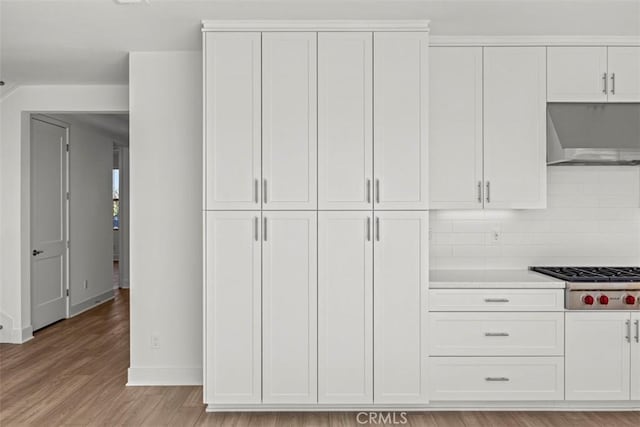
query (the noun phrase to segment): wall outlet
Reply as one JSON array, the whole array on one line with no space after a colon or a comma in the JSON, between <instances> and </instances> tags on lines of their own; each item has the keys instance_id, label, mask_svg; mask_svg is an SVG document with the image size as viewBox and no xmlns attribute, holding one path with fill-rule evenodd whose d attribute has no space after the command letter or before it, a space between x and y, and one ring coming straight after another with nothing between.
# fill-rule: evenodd
<instances>
[{"instance_id":1,"label":"wall outlet","mask_svg":"<svg viewBox=\"0 0 640 427\"><path fill-rule=\"evenodd\" d=\"M156 349L160 348L160 338L159 334L152 334L151 337L151 348Z\"/></svg>"},{"instance_id":2,"label":"wall outlet","mask_svg":"<svg viewBox=\"0 0 640 427\"><path fill-rule=\"evenodd\" d=\"M84 289L88 289L88 281L86 278L83 283Z\"/></svg>"}]
</instances>

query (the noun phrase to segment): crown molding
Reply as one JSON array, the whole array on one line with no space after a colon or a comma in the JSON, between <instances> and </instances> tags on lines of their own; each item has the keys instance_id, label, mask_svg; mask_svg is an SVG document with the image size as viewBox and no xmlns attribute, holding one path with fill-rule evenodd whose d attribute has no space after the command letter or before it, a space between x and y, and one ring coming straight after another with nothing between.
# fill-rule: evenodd
<instances>
[{"instance_id":1,"label":"crown molding","mask_svg":"<svg viewBox=\"0 0 640 427\"><path fill-rule=\"evenodd\" d=\"M266 32L273 31L424 31L429 32L429 20L202 20L202 32L215 31L262 31Z\"/></svg>"},{"instance_id":2,"label":"crown molding","mask_svg":"<svg viewBox=\"0 0 640 427\"><path fill-rule=\"evenodd\" d=\"M444 36L430 35L430 46L640 46L640 37L630 36Z\"/></svg>"}]
</instances>

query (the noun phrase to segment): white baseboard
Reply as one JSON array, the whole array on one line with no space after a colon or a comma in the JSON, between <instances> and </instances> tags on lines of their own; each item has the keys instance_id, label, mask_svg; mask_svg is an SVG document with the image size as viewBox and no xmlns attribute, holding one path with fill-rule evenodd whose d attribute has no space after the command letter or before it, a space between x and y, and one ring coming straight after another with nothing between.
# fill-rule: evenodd
<instances>
[{"instance_id":1,"label":"white baseboard","mask_svg":"<svg viewBox=\"0 0 640 427\"><path fill-rule=\"evenodd\" d=\"M104 293L88 299L80 303L74 305L69 308L69 318L76 316L82 313L106 302L114 299L114 293L113 289L108 291Z\"/></svg>"},{"instance_id":2,"label":"white baseboard","mask_svg":"<svg viewBox=\"0 0 640 427\"><path fill-rule=\"evenodd\" d=\"M128 368L128 379L127 386L165 386L194 385L198 386L203 384L203 373L202 368Z\"/></svg>"},{"instance_id":3,"label":"white baseboard","mask_svg":"<svg viewBox=\"0 0 640 427\"><path fill-rule=\"evenodd\" d=\"M31 325L23 328L14 328L14 322L12 318L4 313L0 313L0 324L2 327L0 330L0 343L19 344L25 343L33 338L33 329Z\"/></svg>"}]
</instances>

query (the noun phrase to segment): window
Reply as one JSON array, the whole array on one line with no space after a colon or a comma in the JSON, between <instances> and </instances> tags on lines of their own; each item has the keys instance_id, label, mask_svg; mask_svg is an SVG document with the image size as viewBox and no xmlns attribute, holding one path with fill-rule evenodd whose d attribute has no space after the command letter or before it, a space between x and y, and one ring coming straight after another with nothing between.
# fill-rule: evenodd
<instances>
[{"instance_id":1,"label":"window","mask_svg":"<svg viewBox=\"0 0 640 427\"><path fill-rule=\"evenodd\" d=\"M113 169L112 178L112 184L113 206L113 210L112 214L113 218L113 229L118 231L119 227L119 210L120 206L119 199L119 169Z\"/></svg>"}]
</instances>

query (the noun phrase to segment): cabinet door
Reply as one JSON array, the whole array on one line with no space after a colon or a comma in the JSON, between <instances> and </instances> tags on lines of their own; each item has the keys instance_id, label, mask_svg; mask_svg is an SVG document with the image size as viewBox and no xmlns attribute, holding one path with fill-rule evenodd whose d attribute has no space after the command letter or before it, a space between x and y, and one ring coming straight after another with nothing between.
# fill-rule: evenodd
<instances>
[{"instance_id":1,"label":"cabinet door","mask_svg":"<svg viewBox=\"0 0 640 427\"><path fill-rule=\"evenodd\" d=\"M206 271L205 282L205 380L204 397L205 403L261 403L261 253L259 212L235 211L205 212L206 225L205 264Z\"/></svg>"},{"instance_id":2,"label":"cabinet door","mask_svg":"<svg viewBox=\"0 0 640 427\"><path fill-rule=\"evenodd\" d=\"M483 173L482 112L482 47L432 47L429 52L430 80L429 159L430 209L477 209L483 207L482 188Z\"/></svg>"},{"instance_id":3,"label":"cabinet door","mask_svg":"<svg viewBox=\"0 0 640 427\"><path fill-rule=\"evenodd\" d=\"M566 400L629 400L630 382L630 343L627 337L630 319L630 314L626 312L604 312L600 313L570 312L566 314L565 328L566 342L565 356L566 362Z\"/></svg>"},{"instance_id":4,"label":"cabinet door","mask_svg":"<svg viewBox=\"0 0 640 427\"><path fill-rule=\"evenodd\" d=\"M640 313L633 313L631 316L631 321L632 333L630 338L632 342L631 357L631 400L640 400Z\"/></svg>"},{"instance_id":5,"label":"cabinet door","mask_svg":"<svg viewBox=\"0 0 640 427\"><path fill-rule=\"evenodd\" d=\"M609 96L608 98L610 102L640 102L640 47L608 47L608 58Z\"/></svg>"},{"instance_id":6,"label":"cabinet door","mask_svg":"<svg viewBox=\"0 0 640 427\"><path fill-rule=\"evenodd\" d=\"M548 102L607 102L606 80L607 64L607 47L547 47L548 63L548 75L547 98Z\"/></svg>"},{"instance_id":7,"label":"cabinet door","mask_svg":"<svg viewBox=\"0 0 640 427\"><path fill-rule=\"evenodd\" d=\"M374 147L375 207L381 209L428 209L428 36L425 32L387 32L374 34Z\"/></svg>"},{"instance_id":8,"label":"cabinet door","mask_svg":"<svg viewBox=\"0 0 640 427\"><path fill-rule=\"evenodd\" d=\"M428 284L428 212L407 212L385 211L376 213L374 232L375 239L374 246L374 402L378 404L392 404L427 403L427 353L426 338L427 334L426 321Z\"/></svg>"},{"instance_id":9,"label":"cabinet door","mask_svg":"<svg viewBox=\"0 0 640 427\"><path fill-rule=\"evenodd\" d=\"M545 47L491 47L484 49L484 144L485 208L509 209L546 208L546 113L545 90L546 75L545 60Z\"/></svg>"},{"instance_id":10,"label":"cabinet door","mask_svg":"<svg viewBox=\"0 0 640 427\"><path fill-rule=\"evenodd\" d=\"M372 32L328 32L318 34L318 161L319 165L318 176L319 209L371 209L373 146L372 148Z\"/></svg>"},{"instance_id":11,"label":"cabinet door","mask_svg":"<svg viewBox=\"0 0 640 427\"><path fill-rule=\"evenodd\" d=\"M261 162L261 58L260 33L227 32L223 33L208 32L204 37L205 77L205 141L204 148L205 166L205 209L260 209L258 189L261 172L260 168Z\"/></svg>"},{"instance_id":12,"label":"cabinet door","mask_svg":"<svg viewBox=\"0 0 640 427\"><path fill-rule=\"evenodd\" d=\"M318 361L319 365L318 372L319 403L373 403L373 318L373 247L371 230L372 220L370 212L336 212L319 212L318 281Z\"/></svg>"},{"instance_id":13,"label":"cabinet door","mask_svg":"<svg viewBox=\"0 0 640 427\"><path fill-rule=\"evenodd\" d=\"M316 154L317 150L316 77L316 32L272 32L262 34L263 130L263 209L315 209L317 204L317 167Z\"/></svg>"},{"instance_id":14,"label":"cabinet door","mask_svg":"<svg viewBox=\"0 0 640 427\"><path fill-rule=\"evenodd\" d=\"M286 211L284 212L264 212L263 225L263 403L317 403L317 233L316 212Z\"/></svg>"}]
</instances>

